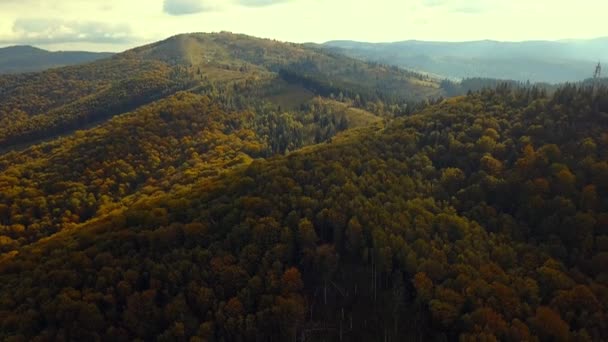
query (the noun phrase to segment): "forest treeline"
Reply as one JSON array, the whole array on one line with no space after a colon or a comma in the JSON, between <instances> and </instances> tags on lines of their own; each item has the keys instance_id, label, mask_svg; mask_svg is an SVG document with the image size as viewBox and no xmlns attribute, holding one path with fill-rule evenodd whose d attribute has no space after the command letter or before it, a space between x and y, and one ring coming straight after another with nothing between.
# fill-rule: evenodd
<instances>
[{"instance_id":1,"label":"forest treeline","mask_svg":"<svg viewBox=\"0 0 608 342\"><path fill-rule=\"evenodd\" d=\"M446 79L441 81L440 86L443 91L445 96L449 97L465 95L470 92L477 92L487 88L492 89L502 86L507 85L512 88L529 88L551 94L561 88L568 85L572 86L591 87L595 85L599 85L608 86L608 78L597 78L599 79L590 78L579 82L575 82L556 84L541 82L520 81L504 79L496 79L488 78L474 77L472 78L465 78L459 81L454 81Z\"/></svg>"},{"instance_id":2,"label":"forest treeline","mask_svg":"<svg viewBox=\"0 0 608 342\"><path fill-rule=\"evenodd\" d=\"M391 341L410 340L600 341L608 338L608 133L608 87L564 86L551 93L503 85L435 104L382 125L353 129L333 137L332 142L269 158L250 160L286 150L283 138L296 136L302 121L268 117L261 121L243 112L226 112L206 96L182 93L172 101L149 106L136 115L118 117L93 134L81 134L24 152L2 156L2 183L48 181L13 193L10 204L0 209L5 254L0 257L0 338L11 341L47 340L272 341L297 340ZM24 243L34 221L42 217L29 198L49 199L53 194L74 194L57 200L49 218L64 217L72 225L46 239ZM72 202L88 198L84 190L64 191L77 180L115 201L111 206L72 212ZM16 217L12 211L28 207L19 214L21 223L6 225ZM81 224L73 215L84 214L93 218ZM125 129L113 135L107 128ZM117 136L133 138L122 143Z\"/></svg>"}]
</instances>

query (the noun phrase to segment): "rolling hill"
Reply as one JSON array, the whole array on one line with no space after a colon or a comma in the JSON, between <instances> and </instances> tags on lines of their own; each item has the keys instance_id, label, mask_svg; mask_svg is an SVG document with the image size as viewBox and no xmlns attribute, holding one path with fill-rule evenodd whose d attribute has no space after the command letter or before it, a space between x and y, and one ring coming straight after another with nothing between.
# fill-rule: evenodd
<instances>
[{"instance_id":1,"label":"rolling hill","mask_svg":"<svg viewBox=\"0 0 608 342\"><path fill-rule=\"evenodd\" d=\"M24 209L10 216L27 215L33 210L38 214L20 224L35 228L25 237L13 239L13 247L26 245L92 219L105 207L125 204L129 197L139 195L141 190L172 179L171 185L186 172L185 184L201 175L215 176L223 170L249 162L253 158L268 157L329 141L344 130L373 124L382 125L383 121L407 109L408 101L425 99L422 94L436 94L441 91L436 83L414 74L290 44L225 33L180 35L90 64L56 69L34 74L11 75L0 78L5 85L0 95L0 153L0 171L9 177L0 185L5 203L18 203L23 190L33 196ZM92 180L98 176L94 169L102 165L115 165L116 171L106 175L109 182L97 183ZM34 179L23 175L35 169ZM135 164L123 164L129 158L135 158ZM195 172L194 164L204 168ZM68 214L57 216L58 211Z\"/></svg>"},{"instance_id":2,"label":"rolling hill","mask_svg":"<svg viewBox=\"0 0 608 342\"><path fill-rule=\"evenodd\" d=\"M603 340L608 334L605 324L608 307L606 202L608 171L606 161L608 89L561 88L553 95L502 87L448 100L387 124L352 129L335 136L331 142L264 159L250 159L264 154L265 144L244 113L225 113L207 97L186 92L113 119L103 126L21 152L2 155L0 183L4 186L0 216L3 232L0 263L0 335L3 339L126 340L285 340L304 336L305 340L451 340L455 339L524 340ZM45 238L36 238L54 219L61 229Z\"/></svg>"},{"instance_id":3,"label":"rolling hill","mask_svg":"<svg viewBox=\"0 0 608 342\"><path fill-rule=\"evenodd\" d=\"M221 94L235 106L245 107L252 99L270 98L281 103L283 98L299 98L302 103L289 102L298 106L314 95L352 99L359 107L375 101L401 105L443 95L438 82L421 75L381 65L368 63L302 45L267 40L223 32L215 34L191 34L175 36L164 41L131 50L93 63L50 70L39 73L0 76L0 149L6 150L14 146L22 146L101 122L115 115L130 111L140 106L184 90L207 94ZM237 104L231 94L235 93L241 98Z\"/></svg>"},{"instance_id":4,"label":"rolling hill","mask_svg":"<svg viewBox=\"0 0 608 342\"><path fill-rule=\"evenodd\" d=\"M0 340L231 341L389 341L412 340L599 341L608 338L608 152L608 86L564 85L548 94L544 89L504 84L446 100L428 101L442 92L435 80L375 63L367 63L310 47L226 33L181 35L90 64L25 75L2 77L0 107L22 125L3 131L14 139L0 158ZM412 114L411 100L425 102Z\"/></svg>"},{"instance_id":5,"label":"rolling hill","mask_svg":"<svg viewBox=\"0 0 608 342\"><path fill-rule=\"evenodd\" d=\"M10 47L0 48L0 74L14 73L33 72L43 71L47 69L92 62L100 59L107 58L113 55L112 53L99 53L76 51L64 51L52 52L30 46L12 46Z\"/></svg>"},{"instance_id":6,"label":"rolling hill","mask_svg":"<svg viewBox=\"0 0 608 342\"><path fill-rule=\"evenodd\" d=\"M413 70L456 79L480 77L523 81L556 83L581 81L592 76L594 68L598 61L608 60L608 37L590 40L503 42L493 41L449 42L407 41L391 43L368 43L349 41L333 41L322 44L327 48L358 58L394 65Z\"/></svg>"}]
</instances>

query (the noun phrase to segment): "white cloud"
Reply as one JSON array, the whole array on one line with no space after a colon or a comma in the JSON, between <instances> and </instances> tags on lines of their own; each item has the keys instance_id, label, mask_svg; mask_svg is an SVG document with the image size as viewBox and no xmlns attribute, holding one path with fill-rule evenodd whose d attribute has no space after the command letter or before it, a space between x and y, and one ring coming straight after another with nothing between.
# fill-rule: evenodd
<instances>
[{"instance_id":1,"label":"white cloud","mask_svg":"<svg viewBox=\"0 0 608 342\"><path fill-rule=\"evenodd\" d=\"M172 15L184 15L193 14L212 11L217 8L209 4L205 1L201 0L164 0L163 8L166 13Z\"/></svg>"},{"instance_id":2,"label":"white cloud","mask_svg":"<svg viewBox=\"0 0 608 342\"><path fill-rule=\"evenodd\" d=\"M0 36L5 44L33 42L44 43L46 48L110 50L115 51L165 38L174 34L186 32L208 32L225 30L286 41L305 42L320 42L336 39L349 39L367 41L394 41L411 39L456 41L483 39L511 40L581 38L608 36L608 26L601 25L608 10L608 2L604 0L579 0L575 3L549 0L333 0L89 0L0 0ZM44 13L45 19L38 19L39 14ZM177 16L166 13L189 14ZM86 18L95 18L91 23Z\"/></svg>"},{"instance_id":3,"label":"white cloud","mask_svg":"<svg viewBox=\"0 0 608 342\"><path fill-rule=\"evenodd\" d=\"M499 10L503 7L504 0L422 0L421 4L427 8L441 9L447 12L462 13L480 13L488 11L494 11Z\"/></svg>"},{"instance_id":4,"label":"white cloud","mask_svg":"<svg viewBox=\"0 0 608 342\"><path fill-rule=\"evenodd\" d=\"M440 6L444 5L448 3L448 0L423 0L422 3L424 6L433 7Z\"/></svg>"},{"instance_id":5,"label":"white cloud","mask_svg":"<svg viewBox=\"0 0 608 342\"><path fill-rule=\"evenodd\" d=\"M135 40L128 25L116 23L109 24L100 22L87 21L83 22L79 21L66 21L58 19L40 19L29 18L25 19L17 19L14 24L12 29L12 33L6 37L0 36L0 43L32 44L65 43L83 42L98 43L128 43Z\"/></svg>"},{"instance_id":6,"label":"white cloud","mask_svg":"<svg viewBox=\"0 0 608 342\"><path fill-rule=\"evenodd\" d=\"M237 0L236 3L243 6L252 7L264 7L278 4L285 3L292 1L293 0Z\"/></svg>"}]
</instances>

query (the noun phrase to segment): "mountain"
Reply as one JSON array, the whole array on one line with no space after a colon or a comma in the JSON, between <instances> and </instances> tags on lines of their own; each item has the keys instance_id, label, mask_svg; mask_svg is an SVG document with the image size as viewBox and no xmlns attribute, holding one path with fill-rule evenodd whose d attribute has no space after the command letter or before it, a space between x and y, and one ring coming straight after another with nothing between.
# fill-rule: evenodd
<instances>
[{"instance_id":1,"label":"mountain","mask_svg":"<svg viewBox=\"0 0 608 342\"><path fill-rule=\"evenodd\" d=\"M521 81L560 83L564 82L581 81L592 76L596 63L608 59L608 37L589 40L503 42L495 41L447 42L407 41L391 43L366 43L350 41L332 41L321 45L334 51L339 51L354 57L395 65L409 69L455 79L479 77L505 79Z\"/></svg>"},{"instance_id":2,"label":"mountain","mask_svg":"<svg viewBox=\"0 0 608 342\"><path fill-rule=\"evenodd\" d=\"M64 51L52 52L30 46L12 46L10 47L0 48L0 74L13 73L34 72L59 67L87 63L112 56L112 53L99 53L75 51Z\"/></svg>"},{"instance_id":3,"label":"mountain","mask_svg":"<svg viewBox=\"0 0 608 342\"><path fill-rule=\"evenodd\" d=\"M460 97L431 101L421 94L437 94L437 82L412 73L298 45L224 33L181 35L91 64L2 80L19 83L0 105L39 111L63 130L61 136L46 135L43 142L27 141L0 154L0 340L286 341L469 340L542 341L599 341L607 339L608 291L608 87L601 85L564 85L549 93L538 87L517 87L505 83ZM107 108L96 117L86 112L100 107Z\"/></svg>"},{"instance_id":4,"label":"mountain","mask_svg":"<svg viewBox=\"0 0 608 342\"><path fill-rule=\"evenodd\" d=\"M214 175L255 158L284 154L307 146L326 142L347 129L371 125L381 125L389 118L412 110L411 101L426 100L425 94L440 94L439 84L420 75L375 64L371 64L297 45L226 33L181 35L86 65L67 67L36 73L0 77L0 124L0 153L7 157L0 170L12 175L16 172L24 189L44 188L48 190L44 197L47 204L37 209L37 217L27 221L27 225L39 227L28 238L15 240L18 246L24 246L69 228L72 223L92 220L106 203L120 203L139 194L142 188L170 177L172 187L185 172L184 185L200 174ZM116 165L121 175L109 175L110 183L103 185L92 181L89 167L97 163ZM73 201L67 219L57 216L48 204L51 197L53 202ZM7 204L19 197L19 186L10 179L1 186ZM45 175L28 182L21 173L30 168ZM117 166L132 158L137 160L132 166ZM13 157L23 162L17 166ZM195 164L203 168L195 172ZM72 191L57 184L66 184Z\"/></svg>"},{"instance_id":5,"label":"mountain","mask_svg":"<svg viewBox=\"0 0 608 342\"><path fill-rule=\"evenodd\" d=\"M307 340L453 340L458 339L523 340L603 340L608 334L604 323L608 312L607 252L608 168L607 163L608 89L563 87L550 97L536 91L503 87L441 102L416 114L342 132L329 142L262 160L266 145L258 130L266 118L253 125L247 112L224 112L210 97L184 92L113 119L98 127L0 158L2 254L0 258L0 335L3 339L126 340L285 340L302 337Z\"/></svg>"},{"instance_id":6,"label":"mountain","mask_svg":"<svg viewBox=\"0 0 608 342\"><path fill-rule=\"evenodd\" d=\"M279 105L287 102L290 106L299 107L315 95L354 100L360 107L376 101L398 104L442 96L442 92L437 81L421 75L377 64L371 64L326 51L300 45L225 33L213 34L192 34L175 36L161 42L138 48L88 64L49 70L45 72L0 76L0 150L25 145L96 124L118 114L133 110L140 106L184 90L207 94L221 93L231 106L245 106L253 100L268 99ZM241 98L235 103L234 92Z\"/></svg>"}]
</instances>

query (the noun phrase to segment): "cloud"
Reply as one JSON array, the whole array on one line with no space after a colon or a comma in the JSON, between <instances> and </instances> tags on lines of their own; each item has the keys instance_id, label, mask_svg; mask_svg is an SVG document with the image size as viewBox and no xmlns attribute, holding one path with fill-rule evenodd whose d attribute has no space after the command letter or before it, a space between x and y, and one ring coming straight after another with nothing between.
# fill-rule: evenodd
<instances>
[{"instance_id":1,"label":"cloud","mask_svg":"<svg viewBox=\"0 0 608 342\"><path fill-rule=\"evenodd\" d=\"M181 15L195 14L196 13L212 11L216 9L213 5L209 5L201 0L164 0L164 6L163 8L165 13L176 16Z\"/></svg>"},{"instance_id":2,"label":"cloud","mask_svg":"<svg viewBox=\"0 0 608 342\"><path fill-rule=\"evenodd\" d=\"M484 12L488 11L493 8L497 7L499 4L495 2L491 4L486 0L422 0L422 6L429 8L441 8L448 12L455 13L471 14L475 14Z\"/></svg>"},{"instance_id":3,"label":"cloud","mask_svg":"<svg viewBox=\"0 0 608 342\"><path fill-rule=\"evenodd\" d=\"M293 0L236 0L237 4L248 7L263 7L270 6L282 3L286 3L291 1Z\"/></svg>"},{"instance_id":4,"label":"cloud","mask_svg":"<svg viewBox=\"0 0 608 342\"><path fill-rule=\"evenodd\" d=\"M223 0L224 1L216 0L164 0L164 12L168 14L176 16L194 14L203 12L222 11L226 9L226 6L230 7L230 5L249 7L265 7L293 1L295 0L233 0L229 1Z\"/></svg>"},{"instance_id":5,"label":"cloud","mask_svg":"<svg viewBox=\"0 0 608 342\"><path fill-rule=\"evenodd\" d=\"M131 31L130 27L125 24L112 24L90 21L71 21L56 19L29 19L17 19L14 23L12 30L12 35L4 37L0 36L0 44L55 44L81 42L94 43L105 43L116 44L132 42L136 40Z\"/></svg>"},{"instance_id":6,"label":"cloud","mask_svg":"<svg viewBox=\"0 0 608 342\"><path fill-rule=\"evenodd\" d=\"M449 2L446 0L423 0L422 3L424 6L429 7L434 7L446 5Z\"/></svg>"},{"instance_id":7,"label":"cloud","mask_svg":"<svg viewBox=\"0 0 608 342\"><path fill-rule=\"evenodd\" d=\"M489 10L489 8L485 6L481 5L480 6L470 5L465 5L463 6L455 7L451 9L451 11L456 13L471 14L478 14L483 13Z\"/></svg>"}]
</instances>

